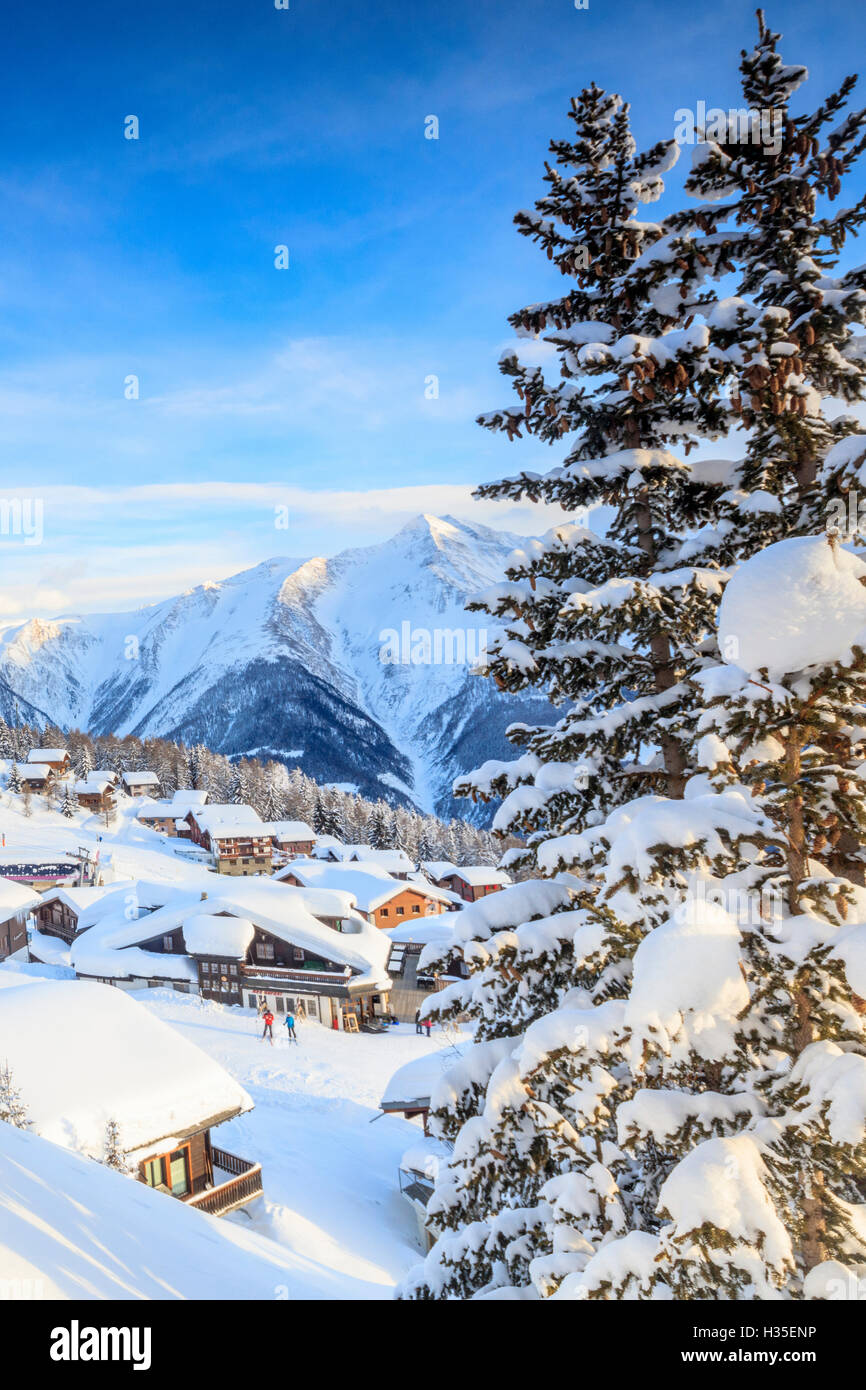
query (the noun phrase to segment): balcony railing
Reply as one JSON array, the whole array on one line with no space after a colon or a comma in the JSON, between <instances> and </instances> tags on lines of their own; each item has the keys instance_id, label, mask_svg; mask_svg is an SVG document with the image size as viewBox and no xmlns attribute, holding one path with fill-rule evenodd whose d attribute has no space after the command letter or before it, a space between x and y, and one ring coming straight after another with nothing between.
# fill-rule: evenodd
<instances>
[{"instance_id":1,"label":"balcony railing","mask_svg":"<svg viewBox=\"0 0 866 1390\"><path fill-rule=\"evenodd\" d=\"M187 1204L214 1216L221 1216L252 1201L263 1192L262 1172L261 1165L241 1158L226 1151L213 1147L212 1154L214 1168L232 1175L228 1180L187 1199Z\"/></svg>"},{"instance_id":2,"label":"balcony railing","mask_svg":"<svg viewBox=\"0 0 866 1390\"><path fill-rule=\"evenodd\" d=\"M300 964L296 967L277 966L272 963L263 961L252 964L242 964L242 974L246 977L271 977L276 980L283 979L302 982L306 979L337 983L345 981L352 973L346 968L334 971L320 970L306 970Z\"/></svg>"}]
</instances>

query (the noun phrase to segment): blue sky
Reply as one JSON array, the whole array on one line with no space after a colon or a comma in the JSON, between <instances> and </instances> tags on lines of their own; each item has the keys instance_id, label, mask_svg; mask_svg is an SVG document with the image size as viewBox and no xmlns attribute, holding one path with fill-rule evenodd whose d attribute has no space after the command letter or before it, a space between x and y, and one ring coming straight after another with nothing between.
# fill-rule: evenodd
<instances>
[{"instance_id":1,"label":"blue sky","mask_svg":"<svg viewBox=\"0 0 866 1390\"><path fill-rule=\"evenodd\" d=\"M0 537L0 622L35 613L133 606L279 553L303 556L383 538L418 510L455 512L525 531L542 528L537 510L472 505L471 485L516 469L555 462L528 444L510 446L475 427L473 416L510 398L494 364L508 336L506 313L562 286L541 255L511 227L513 212L538 197L548 140L566 131L568 98L591 80L624 93L640 144L671 134L677 106L737 104L736 62L756 32L751 2L708 6L599 0L578 11L571 0L411 3L292 0L287 12L264 0L72 6L53 0L17 13L6 39L6 76L0 98L0 494L43 497L45 542L32 548ZM815 100L844 75L862 51L866 21L847 0L770 6L767 20L785 33L784 56L809 64ZM124 399L124 380L134 373L140 380L139 400ZM289 246L290 269L274 269L274 247ZM290 528L274 532L274 507L288 507ZM140 139L124 140L124 117L139 118ZM424 139L425 116L439 119L439 140ZM424 399L428 375L439 377L439 399Z\"/></svg>"}]
</instances>

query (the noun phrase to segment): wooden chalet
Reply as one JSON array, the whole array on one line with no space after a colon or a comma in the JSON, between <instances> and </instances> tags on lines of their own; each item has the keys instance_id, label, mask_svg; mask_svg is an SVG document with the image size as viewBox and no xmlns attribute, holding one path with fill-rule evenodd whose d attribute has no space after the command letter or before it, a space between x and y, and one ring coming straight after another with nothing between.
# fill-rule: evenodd
<instances>
[{"instance_id":1,"label":"wooden chalet","mask_svg":"<svg viewBox=\"0 0 866 1390\"><path fill-rule=\"evenodd\" d=\"M268 823L265 828L271 834L274 848L287 856L294 857L311 856L316 844L316 834L308 824L298 821L278 821Z\"/></svg>"},{"instance_id":2,"label":"wooden chalet","mask_svg":"<svg viewBox=\"0 0 866 1390\"><path fill-rule=\"evenodd\" d=\"M120 775L124 788L129 796L133 797L144 796L152 796L160 790L159 778L156 773L148 770L127 770Z\"/></svg>"},{"instance_id":3,"label":"wooden chalet","mask_svg":"<svg viewBox=\"0 0 866 1390\"><path fill-rule=\"evenodd\" d=\"M447 910L449 903L447 896L430 884L398 879L374 863L353 861L338 863L316 860L304 860L290 863L274 875L275 880L296 886L348 892L353 896L358 912L377 927L384 930L415 920L438 915Z\"/></svg>"},{"instance_id":4,"label":"wooden chalet","mask_svg":"<svg viewBox=\"0 0 866 1390\"><path fill-rule=\"evenodd\" d=\"M117 891L121 885L112 884L101 886L62 886L46 892L39 897L34 912L34 923L38 933L58 939L69 946L78 933L80 915L108 894ZM41 958L31 950L31 959Z\"/></svg>"},{"instance_id":5,"label":"wooden chalet","mask_svg":"<svg viewBox=\"0 0 866 1390\"><path fill-rule=\"evenodd\" d=\"M0 961L25 949L27 945L27 918L40 901L39 895L22 885L0 878Z\"/></svg>"},{"instance_id":6,"label":"wooden chalet","mask_svg":"<svg viewBox=\"0 0 866 1390\"><path fill-rule=\"evenodd\" d=\"M64 776L71 770L71 759L67 749L60 747L31 749L27 756L27 764L44 765L50 767L55 776Z\"/></svg>"},{"instance_id":7,"label":"wooden chalet","mask_svg":"<svg viewBox=\"0 0 866 1390\"><path fill-rule=\"evenodd\" d=\"M273 841L267 825L261 819L253 808L247 805L215 804L191 807L184 817L190 829L190 840L213 854L216 869L219 873L242 876L271 873L273 862Z\"/></svg>"},{"instance_id":8,"label":"wooden chalet","mask_svg":"<svg viewBox=\"0 0 866 1390\"><path fill-rule=\"evenodd\" d=\"M432 1092L444 1074L446 1057L454 1057L453 1050L447 1049L442 1052L425 1053L400 1067L392 1076L387 1085L379 1106L383 1113L398 1113L409 1119L420 1118L426 1135Z\"/></svg>"},{"instance_id":9,"label":"wooden chalet","mask_svg":"<svg viewBox=\"0 0 866 1390\"><path fill-rule=\"evenodd\" d=\"M169 983L179 990L198 990L204 998L255 1010L266 1003L276 1015L291 1011L337 1029L371 1024L378 1015L387 1013L391 981L385 969L390 946L354 910L348 893L302 891L258 879L197 894L164 885L146 885L149 903L161 897L161 904L130 922L125 917L125 891L120 890L89 913L93 925L79 934L72 947L71 963L80 977L108 981L131 989L153 983Z\"/></svg>"},{"instance_id":10,"label":"wooden chalet","mask_svg":"<svg viewBox=\"0 0 866 1390\"><path fill-rule=\"evenodd\" d=\"M252 1108L251 1098L216 1062L121 991L77 980L25 984L5 991L0 1017L0 1055L6 1059L26 1100L33 1132L98 1160L104 1157L108 1125L116 1126L116 1144L139 1181L217 1217L247 1204L262 1194L262 1167L213 1143L212 1129Z\"/></svg>"},{"instance_id":11,"label":"wooden chalet","mask_svg":"<svg viewBox=\"0 0 866 1390\"><path fill-rule=\"evenodd\" d=\"M56 782L56 775L53 768L47 763L28 763L19 766L19 776L22 787L30 790L45 791Z\"/></svg>"},{"instance_id":12,"label":"wooden chalet","mask_svg":"<svg viewBox=\"0 0 866 1390\"><path fill-rule=\"evenodd\" d=\"M149 802L144 804L136 810L136 819L143 824L154 830L172 837L177 836L178 832L178 808L171 803L165 802Z\"/></svg>"},{"instance_id":13,"label":"wooden chalet","mask_svg":"<svg viewBox=\"0 0 866 1390\"><path fill-rule=\"evenodd\" d=\"M444 862L434 863L424 867L437 886L454 894L464 902L474 902L492 893L500 891L511 884L511 878L505 871L488 866L457 866Z\"/></svg>"},{"instance_id":14,"label":"wooden chalet","mask_svg":"<svg viewBox=\"0 0 866 1390\"><path fill-rule=\"evenodd\" d=\"M76 782L74 786L74 790L79 806L83 809L99 815L108 815L116 809L116 799L114 783L104 778L98 777L91 773L86 779Z\"/></svg>"}]
</instances>

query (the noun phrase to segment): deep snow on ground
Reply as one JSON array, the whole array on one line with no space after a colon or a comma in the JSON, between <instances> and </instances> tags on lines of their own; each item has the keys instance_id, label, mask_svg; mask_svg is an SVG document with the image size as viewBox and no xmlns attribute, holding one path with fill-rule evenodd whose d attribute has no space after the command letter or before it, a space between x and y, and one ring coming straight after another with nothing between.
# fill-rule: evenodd
<instances>
[{"instance_id":1,"label":"deep snow on ground","mask_svg":"<svg viewBox=\"0 0 866 1390\"><path fill-rule=\"evenodd\" d=\"M214 1130L214 1143L263 1166L264 1198L251 1207L223 1219L273 1240L300 1261L288 1260L289 1267L314 1270L307 1297L391 1298L394 1286L421 1254L414 1214L399 1192L399 1158L421 1135L420 1122L382 1114L377 1107L390 1076L398 1067L422 1054L442 1050L444 1059L456 1057L442 1031L428 1039L404 1024L384 1035L339 1034L311 1022L298 1022L298 1045L290 1047L275 1023L278 1040L273 1047L259 1039L260 1028L253 1013L166 990L142 990L130 996L163 1019L225 1067L253 1097L255 1110ZM60 856L82 847L97 849L108 878L129 877L200 883L204 867L183 862L174 852L178 844L135 822L133 803L125 800L111 829L96 817L80 812L71 821L45 809L42 798L33 796L31 817L22 815L22 798L2 791L0 795L0 827L7 841L2 852L7 859ZM0 968L0 985L39 977L68 978L70 972L10 961ZM289 1279L290 1297L297 1296L296 1282ZM456 1043L463 1050L468 1035Z\"/></svg>"},{"instance_id":2,"label":"deep snow on ground","mask_svg":"<svg viewBox=\"0 0 866 1390\"><path fill-rule=\"evenodd\" d=\"M401 1155L421 1134L420 1122L382 1114L377 1107L392 1071L417 1056L443 1049L447 1039L435 1031L430 1039L415 1034L413 1025L401 1025L385 1035L341 1034L309 1021L297 1024L298 1045L283 1040L277 1019L274 1046L260 1039L260 1024L251 1013L161 989L136 995L143 1004L222 1064L254 1098L254 1110L219 1127L213 1134L215 1144L263 1165L264 1200L226 1219L247 1225L300 1255L343 1276L342 1298L390 1298L396 1283L421 1254L413 1212L399 1193L398 1168ZM449 1047L442 1058L456 1057ZM468 1034L456 1046L464 1048Z\"/></svg>"}]
</instances>

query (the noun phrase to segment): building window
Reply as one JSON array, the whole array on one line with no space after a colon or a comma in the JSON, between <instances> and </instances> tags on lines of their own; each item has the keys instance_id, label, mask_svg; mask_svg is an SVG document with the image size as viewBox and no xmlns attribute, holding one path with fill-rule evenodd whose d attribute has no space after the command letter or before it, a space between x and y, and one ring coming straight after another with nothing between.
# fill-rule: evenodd
<instances>
[{"instance_id":1,"label":"building window","mask_svg":"<svg viewBox=\"0 0 866 1390\"><path fill-rule=\"evenodd\" d=\"M420 905L416 904L413 904L411 909L413 913L420 913Z\"/></svg>"},{"instance_id":2,"label":"building window","mask_svg":"<svg viewBox=\"0 0 866 1390\"><path fill-rule=\"evenodd\" d=\"M145 1183L153 1187L164 1185L165 1180L164 1169L164 1161L162 1157L158 1157L147 1161L143 1164L144 1170Z\"/></svg>"},{"instance_id":3,"label":"building window","mask_svg":"<svg viewBox=\"0 0 866 1390\"><path fill-rule=\"evenodd\" d=\"M259 960L266 961L274 961L274 944L271 942L257 942L257 955Z\"/></svg>"},{"instance_id":4,"label":"building window","mask_svg":"<svg viewBox=\"0 0 866 1390\"><path fill-rule=\"evenodd\" d=\"M297 961L303 961L304 957L304 952L303 948L293 947L293 959Z\"/></svg>"},{"instance_id":5,"label":"building window","mask_svg":"<svg viewBox=\"0 0 866 1390\"><path fill-rule=\"evenodd\" d=\"M173 1195L185 1195L189 1190L189 1178L188 1157L186 1149L179 1149L171 1154L169 1166L170 1184Z\"/></svg>"},{"instance_id":6,"label":"building window","mask_svg":"<svg viewBox=\"0 0 866 1390\"><path fill-rule=\"evenodd\" d=\"M380 911L382 917L389 917L389 909L383 907Z\"/></svg>"},{"instance_id":7,"label":"building window","mask_svg":"<svg viewBox=\"0 0 866 1390\"><path fill-rule=\"evenodd\" d=\"M173 948L173 937L170 935L164 935L163 938L163 947L162 945L163 952L171 952Z\"/></svg>"},{"instance_id":8,"label":"building window","mask_svg":"<svg viewBox=\"0 0 866 1390\"><path fill-rule=\"evenodd\" d=\"M234 976L237 976L238 972L238 968L236 964L231 964L229 967L229 973Z\"/></svg>"},{"instance_id":9,"label":"building window","mask_svg":"<svg viewBox=\"0 0 866 1390\"><path fill-rule=\"evenodd\" d=\"M203 974L208 974L210 971L210 966L209 962L201 962L201 969Z\"/></svg>"},{"instance_id":10,"label":"building window","mask_svg":"<svg viewBox=\"0 0 866 1390\"><path fill-rule=\"evenodd\" d=\"M401 906L396 906L396 915L405 915L405 908Z\"/></svg>"}]
</instances>

